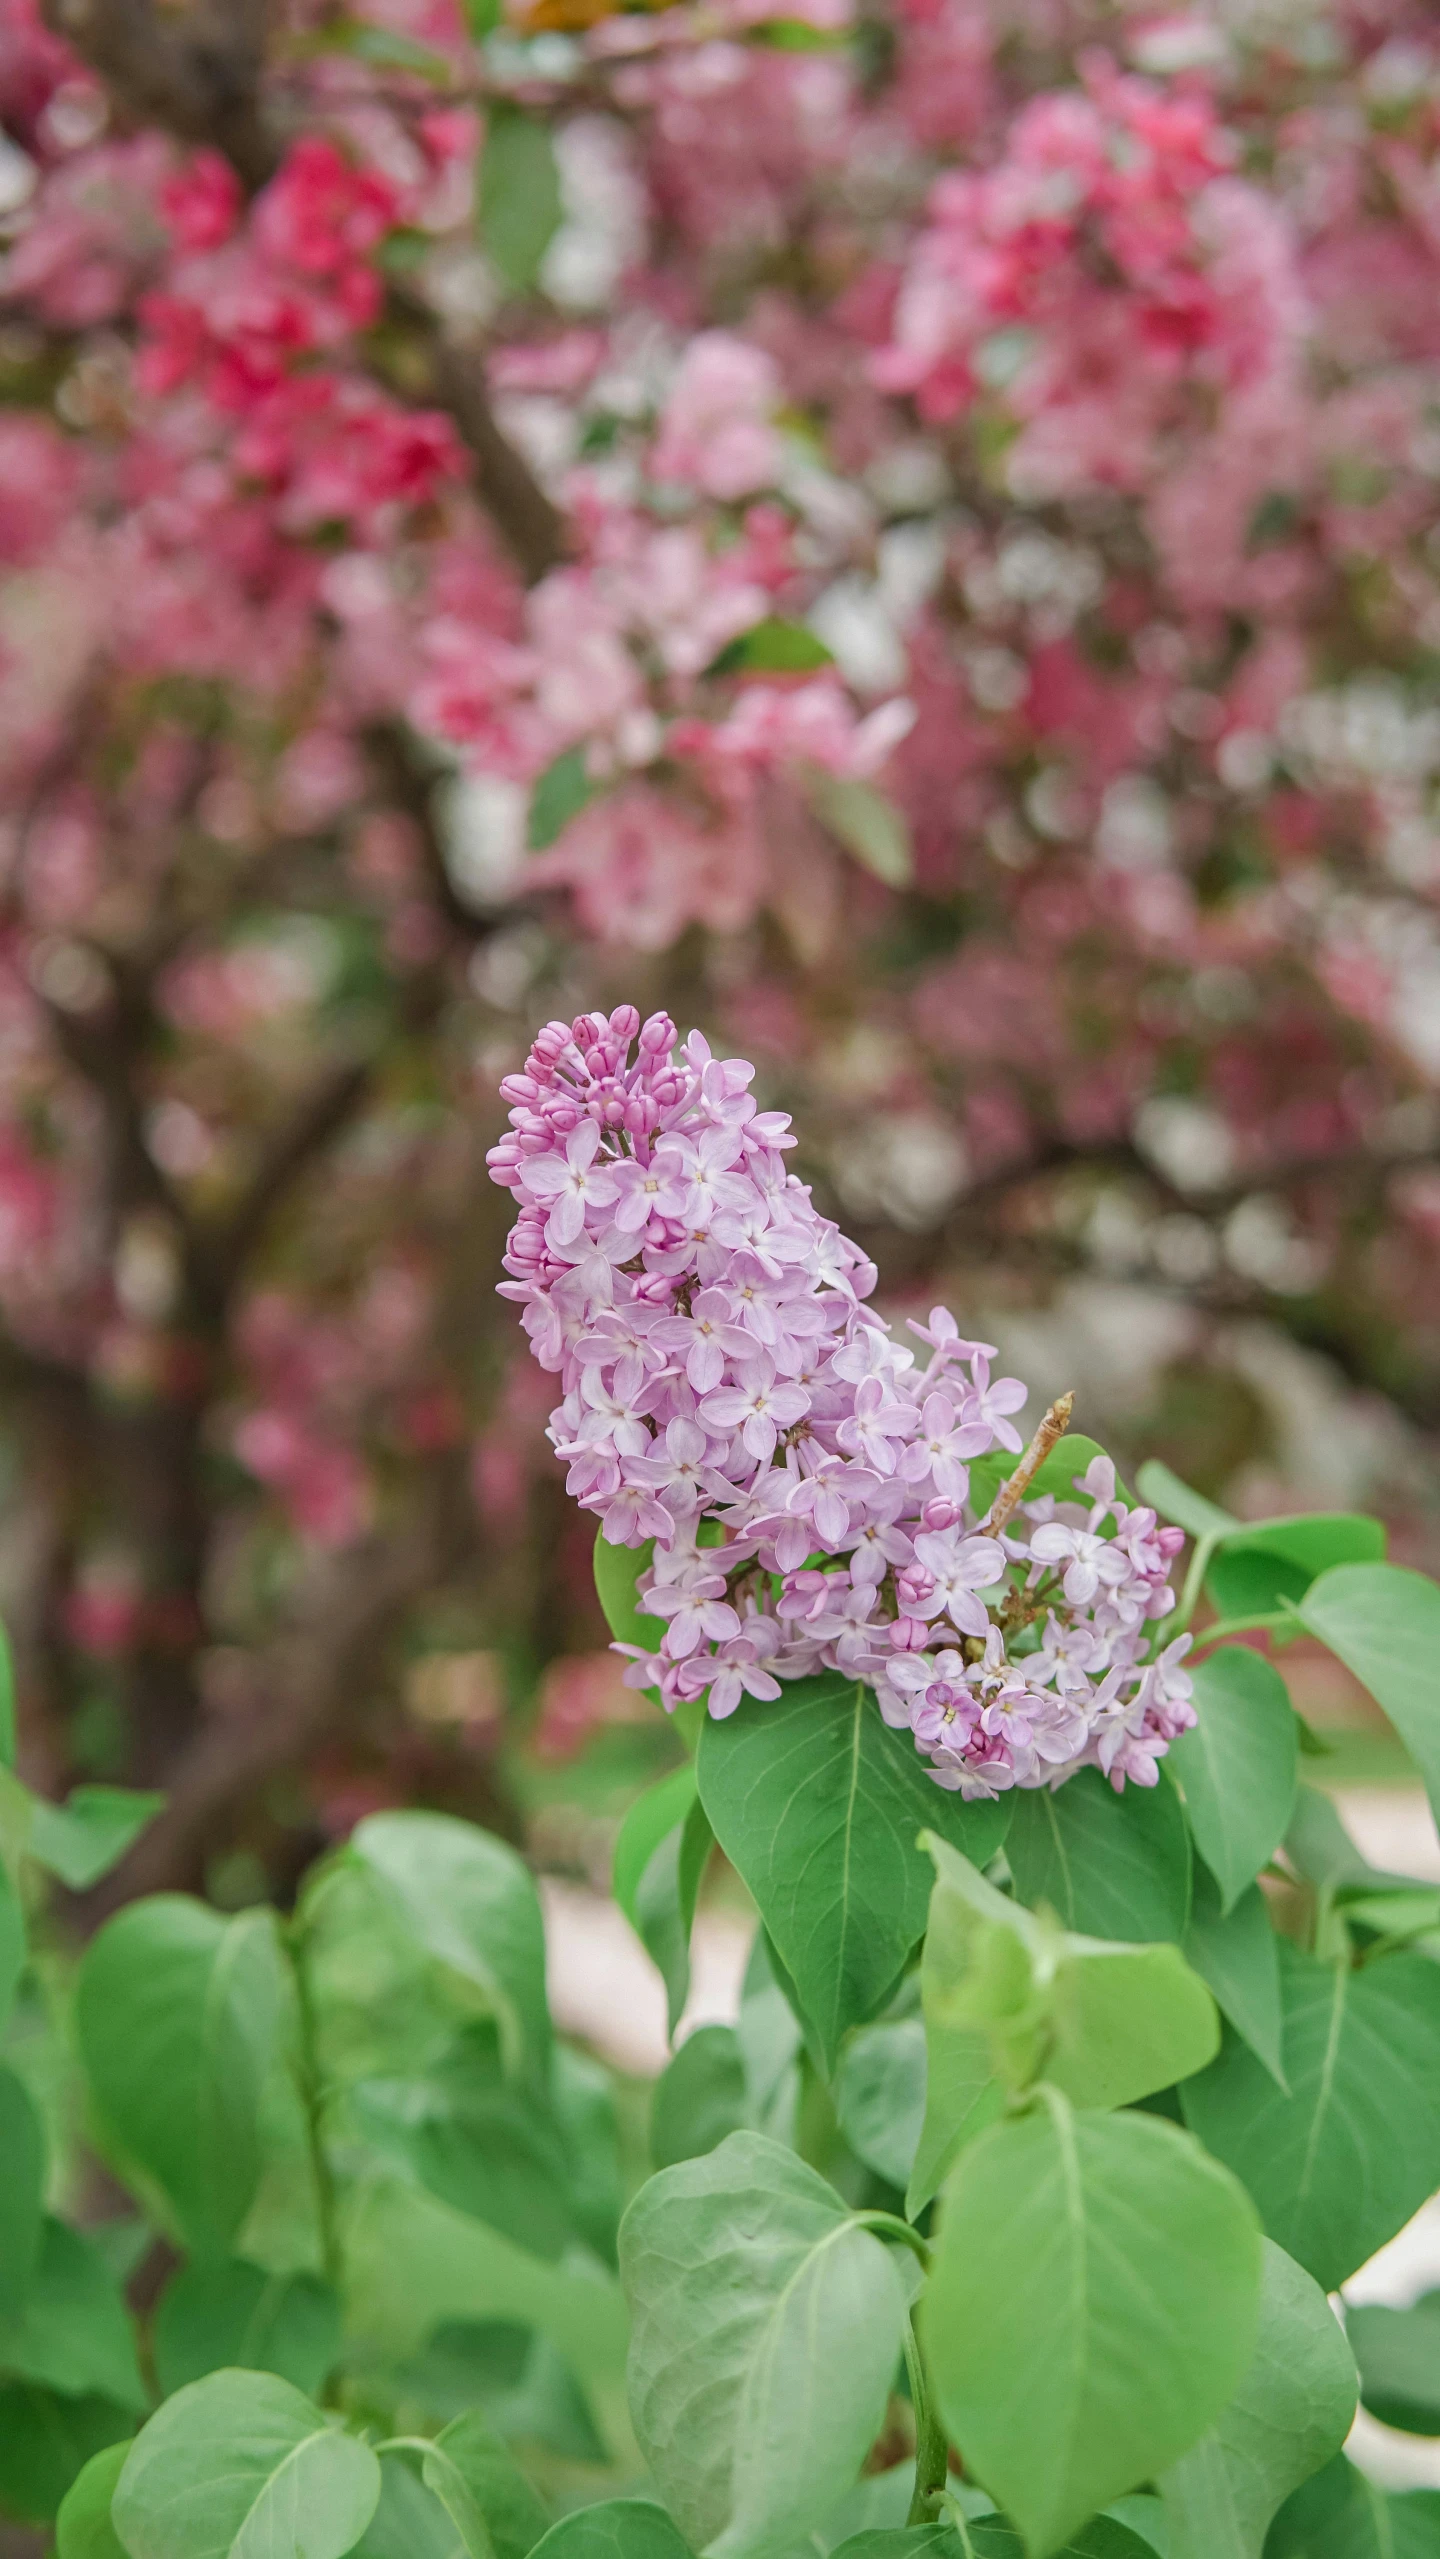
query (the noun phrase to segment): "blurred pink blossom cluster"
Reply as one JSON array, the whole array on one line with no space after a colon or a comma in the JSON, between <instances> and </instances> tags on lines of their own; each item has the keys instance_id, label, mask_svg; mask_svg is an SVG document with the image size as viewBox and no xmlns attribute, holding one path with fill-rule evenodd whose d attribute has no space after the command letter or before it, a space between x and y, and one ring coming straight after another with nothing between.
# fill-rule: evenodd
<instances>
[{"instance_id":1,"label":"blurred pink blossom cluster","mask_svg":"<svg viewBox=\"0 0 1440 2559\"><path fill-rule=\"evenodd\" d=\"M886 1722L911 1730L939 1785L974 1796L1060 1783L1082 1765L1150 1786L1170 1741L1193 1721L1181 1639L1154 1657L1150 1628L1174 1606L1168 1575L1181 1535L1118 1498L1113 1466L1098 1456L1073 1486L1078 1500L1024 1499L994 1525L970 1470L998 1449L1018 1454L1023 1385L991 1374L992 1346L964 1340L943 1306L910 1328L928 1354L922 1366L867 1305L876 1271L785 1170L789 1117L757 1109L748 1062L716 1059L698 1033L677 1049L673 1022L626 1007L544 1027L521 1073L504 1080L512 1127L487 1160L518 1203L501 1292L519 1301L535 1356L565 1387L549 1426L570 1490L616 1544L654 1543L636 1597L665 1630L653 1654L631 1646L634 1685L657 1685L667 1706L703 1697L715 1717L827 1667L874 1687Z\"/></svg>"},{"instance_id":2,"label":"blurred pink blossom cluster","mask_svg":"<svg viewBox=\"0 0 1440 2559\"><path fill-rule=\"evenodd\" d=\"M1165 435L1185 422L1184 395L1194 407L1288 374L1305 313L1288 227L1264 194L1229 173L1235 150L1204 88L1164 89L1095 55L1083 60L1084 89L1036 97L1014 118L1003 154L989 169L943 176L931 196L930 223L912 247L896 306L892 342L873 358L874 377L887 389L914 393L922 417L944 421L996 392L1020 428L1009 476L1053 497L1095 483L1142 490L1165 459Z\"/></svg>"},{"instance_id":3,"label":"blurred pink blossom cluster","mask_svg":"<svg viewBox=\"0 0 1440 2559\"><path fill-rule=\"evenodd\" d=\"M588 788L605 796L570 820L556 845L528 867L530 883L572 887L587 930L643 947L666 947L692 919L726 931L746 922L763 899L771 855L763 837L764 798L772 787L802 791L810 774L865 780L881 770L914 722L913 705L897 694L863 713L836 670L779 673L750 665L734 648L807 588L794 515L760 493L780 479L784 445L774 422L782 387L774 360L736 335L704 331L685 350L642 463L645 496L667 495L661 509L622 494L582 467L569 483L581 558L543 577L525 597L521 633L513 636L454 613L432 615L419 633L424 670L409 703L417 727L457 748L468 767L531 784L563 754L579 754ZM675 522L673 501L685 491L689 512Z\"/></svg>"},{"instance_id":4,"label":"blurred pink blossom cluster","mask_svg":"<svg viewBox=\"0 0 1440 2559\"><path fill-rule=\"evenodd\" d=\"M230 1447L248 1473L275 1493L297 1533L320 1549L350 1545L373 1523L375 1483L358 1442L364 1419L384 1414L387 1438L405 1444L425 1434L453 1437L453 1420L425 1410L412 1375L430 1311L429 1293L421 1270L395 1262L376 1268L346 1312L313 1313L276 1288L260 1293L246 1310L242 1334L252 1393L231 1424Z\"/></svg>"},{"instance_id":5,"label":"blurred pink blossom cluster","mask_svg":"<svg viewBox=\"0 0 1440 2559\"><path fill-rule=\"evenodd\" d=\"M141 391L162 399L188 388L223 422L227 467L241 487L261 487L275 499L282 528L300 532L342 523L374 539L390 510L422 503L460 469L460 445L448 417L403 407L361 371L316 366L316 356L343 354L349 341L379 318L384 288L373 254L402 217L402 193L380 170L360 164L329 137L309 134L296 142L246 218L234 174L215 154L201 151L167 180L161 202L178 250L163 284L143 297L137 380Z\"/></svg>"}]
</instances>

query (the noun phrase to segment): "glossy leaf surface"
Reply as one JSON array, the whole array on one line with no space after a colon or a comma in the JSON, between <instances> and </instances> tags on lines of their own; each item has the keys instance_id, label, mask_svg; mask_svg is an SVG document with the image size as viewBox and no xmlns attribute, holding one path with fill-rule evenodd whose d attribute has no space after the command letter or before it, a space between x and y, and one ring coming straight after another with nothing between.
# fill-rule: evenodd
<instances>
[{"instance_id":1,"label":"glossy leaf surface","mask_svg":"<svg viewBox=\"0 0 1440 2559\"><path fill-rule=\"evenodd\" d=\"M152 2344L157 2379L165 2396L212 2372L232 2366L274 2372L304 2392L317 2395L336 2359L340 2341L340 2310L334 2292L319 2277L306 2273L276 2275L242 2259L183 2266L168 2284L155 2313Z\"/></svg>"},{"instance_id":2,"label":"glossy leaf surface","mask_svg":"<svg viewBox=\"0 0 1440 2559\"><path fill-rule=\"evenodd\" d=\"M0 2340L9 2322L19 2316L36 2270L42 2237L45 2148L43 2128L27 2087L14 2071L0 2063Z\"/></svg>"},{"instance_id":3,"label":"glossy leaf surface","mask_svg":"<svg viewBox=\"0 0 1440 2559\"><path fill-rule=\"evenodd\" d=\"M1431 2291L1405 2310L1367 2303L1346 2309L1346 2332L1358 2367L1363 2404L1382 2423L1417 2435L1440 2436L1440 2292Z\"/></svg>"},{"instance_id":4,"label":"glossy leaf surface","mask_svg":"<svg viewBox=\"0 0 1440 2559\"><path fill-rule=\"evenodd\" d=\"M1097 1770L1085 1769L1052 1794L1047 1789L1019 1794L1005 1847L1020 1899L1033 1908L1048 1903L1067 1928L1085 1934L1141 1942L1183 1939L1190 1906L1190 1855L1183 1810L1174 1788L1162 1777L1153 1789L1129 1786L1118 1796Z\"/></svg>"},{"instance_id":5,"label":"glossy leaf surface","mask_svg":"<svg viewBox=\"0 0 1440 2559\"><path fill-rule=\"evenodd\" d=\"M1266 2546L1266 2559L1440 2559L1440 2491L1387 2493L1340 2454L1337 2458L1289 2499L1277 2518Z\"/></svg>"},{"instance_id":6,"label":"glossy leaf surface","mask_svg":"<svg viewBox=\"0 0 1440 2559\"><path fill-rule=\"evenodd\" d=\"M111 2512L113 2493L129 2453L129 2442L122 2442L91 2456L69 2490L56 2514L56 2559L127 2559L113 2523Z\"/></svg>"},{"instance_id":7,"label":"glossy leaf surface","mask_svg":"<svg viewBox=\"0 0 1440 2559\"><path fill-rule=\"evenodd\" d=\"M68 2396L98 2395L131 2409L144 2409L148 2399L138 2369L132 2332L119 2284L94 2241L54 2217L43 2221L37 2258L19 2314L0 2331L0 2366Z\"/></svg>"},{"instance_id":8,"label":"glossy leaf surface","mask_svg":"<svg viewBox=\"0 0 1440 2559\"><path fill-rule=\"evenodd\" d=\"M615 2500L581 2509L552 2526L535 2551L546 2559L689 2559L688 2546L663 2506L631 2500Z\"/></svg>"},{"instance_id":9,"label":"glossy leaf surface","mask_svg":"<svg viewBox=\"0 0 1440 2559\"><path fill-rule=\"evenodd\" d=\"M1343 1565L1323 1575L1307 1592L1299 1610L1305 1626L1334 1652L1375 1697L1409 1749L1429 1792L1432 1810L1440 1803L1440 1685L1435 1674L1440 1652L1440 1586L1420 1573L1383 1563Z\"/></svg>"},{"instance_id":10,"label":"glossy leaf surface","mask_svg":"<svg viewBox=\"0 0 1440 2559\"><path fill-rule=\"evenodd\" d=\"M73 1891L84 1891L110 1871L165 1803L164 1795L98 1785L75 1787L62 1807L35 1799L28 1841L29 1853Z\"/></svg>"},{"instance_id":11,"label":"glossy leaf surface","mask_svg":"<svg viewBox=\"0 0 1440 2559\"><path fill-rule=\"evenodd\" d=\"M261 2169L260 2109L277 2033L282 1988L269 1914L247 1913L227 1921L198 1902L166 1894L132 1905L105 1926L86 1951L77 1986L76 2021L80 2049L102 2130L121 2161L139 2169L162 2192L186 2240L199 2251L225 2252L254 2196Z\"/></svg>"},{"instance_id":12,"label":"glossy leaf surface","mask_svg":"<svg viewBox=\"0 0 1440 2559\"><path fill-rule=\"evenodd\" d=\"M1202 1864L1197 1863L1194 1875L1194 1896L1184 1944L1186 1959L1207 1984L1225 2017L1261 2060L1278 2085L1284 2088L1283 2017L1276 1935L1258 1884L1242 1894L1228 1915L1221 1910L1219 1888Z\"/></svg>"},{"instance_id":13,"label":"glossy leaf surface","mask_svg":"<svg viewBox=\"0 0 1440 2559\"><path fill-rule=\"evenodd\" d=\"M478 1991L498 2025L508 2070L543 2082L550 2051L543 1928L535 1885L522 1859L508 1845L471 1824L439 1813L404 1811L371 1815L355 1829L350 1852L385 1885L417 1944Z\"/></svg>"}]
</instances>

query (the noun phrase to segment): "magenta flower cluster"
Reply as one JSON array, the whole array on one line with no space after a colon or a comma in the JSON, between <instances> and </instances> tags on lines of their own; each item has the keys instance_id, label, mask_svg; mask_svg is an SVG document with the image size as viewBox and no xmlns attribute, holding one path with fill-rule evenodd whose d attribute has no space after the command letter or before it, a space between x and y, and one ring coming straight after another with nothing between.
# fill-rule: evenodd
<instances>
[{"instance_id":1,"label":"magenta flower cluster","mask_svg":"<svg viewBox=\"0 0 1440 2559\"><path fill-rule=\"evenodd\" d=\"M1175 1605L1168 1575L1181 1535L1118 1498L1110 1461L1094 1458L1069 1499L1029 1498L988 1528L989 1507L972 1493L971 1467L998 1449L1018 1454L1023 1385L991 1374L992 1346L963 1339L945 1308L908 1327L921 1350L901 1345L868 1303L877 1273L786 1168L789 1118L757 1109L749 1063L717 1059L697 1032L677 1048L673 1022L626 1007L543 1028L521 1073L504 1080L512 1127L488 1158L494 1178L517 1197L502 1292L520 1302L535 1356L564 1386L549 1429L575 1498L598 1515L611 1543L655 1546L637 1586L642 1610L665 1629L654 1654L629 1646L631 1682L726 1716L745 1694L774 1700L782 1682L832 1667L873 1687L887 1723L911 1730L939 1785L972 1796L1059 1783L1083 1765L1149 1786L1170 1740L1194 1721L1182 1638L1155 1654L1152 1629Z\"/></svg>"}]
</instances>

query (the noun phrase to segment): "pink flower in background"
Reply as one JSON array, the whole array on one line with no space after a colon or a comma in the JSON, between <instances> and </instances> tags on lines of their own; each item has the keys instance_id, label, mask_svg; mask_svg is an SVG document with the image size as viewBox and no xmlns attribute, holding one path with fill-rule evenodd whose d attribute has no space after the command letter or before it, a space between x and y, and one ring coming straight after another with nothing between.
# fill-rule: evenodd
<instances>
[{"instance_id":1,"label":"pink flower in background","mask_svg":"<svg viewBox=\"0 0 1440 2559\"><path fill-rule=\"evenodd\" d=\"M0 567L22 568L41 559L55 544L76 500L83 477L82 456L49 422L13 411L0 415Z\"/></svg>"},{"instance_id":2,"label":"pink flower in background","mask_svg":"<svg viewBox=\"0 0 1440 2559\"><path fill-rule=\"evenodd\" d=\"M183 251L196 252L217 248L230 238L240 218L244 197L235 171L217 152L201 149L165 181L161 199L164 212Z\"/></svg>"},{"instance_id":3,"label":"pink flower in background","mask_svg":"<svg viewBox=\"0 0 1440 2559\"><path fill-rule=\"evenodd\" d=\"M399 192L379 170L352 161L326 136L308 134L293 144L281 169L258 200L253 228L257 248L274 262L335 285L349 300L352 316L357 322L372 316L378 304L378 284L366 262L398 216ZM362 274L373 279L361 289L357 280Z\"/></svg>"},{"instance_id":4,"label":"pink flower in background","mask_svg":"<svg viewBox=\"0 0 1440 2559\"><path fill-rule=\"evenodd\" d=\"M669 947L690 922L701 922L720 932L733 931L755 912L765 881L764 847L743 820L709 822L675 793L639 782L602 794L571 823L553 849L531 860L528 876L535 884L571 887L586 931L633 948L657 950Z\"/></svg>"},{"instance_id":5,"label":"pink flower in background","mask_svg":"<svg viewBox=\"0 0 1440 2559\"><path fill-rule=\"evenodd\" d=\"M534 1734L534 1747L541 1760L558 1764L575 1758L597 1731L634 1720L640 1703L622 1683L621 1666L613 1652L563 1656L548 1665L541 1683L539 1715Z\"/></svg>"},{"instance_id":6,"label":"pink flower in background","mask_svg":"<svg viewBox=\"0 0 1440 2559\"><path fill-rule=\"evenodd\" d=\"M910 255L896 304L892 340L871 360L875 379L887 390L912 393L924 418L943 421L987 398L1000 401L1022 425L1006 466L1013 485L1057 494L1095 483L1142 488L1156 473L1186 388L1229 397L1282 377L1295 356L1304 316L1295 238L1260 191L1228 174L1235 150L1203 91L1171 92L1093 56L1084 64L1086 89L1033 98L1013 120L1002 159L981 173L942 177L931 196L931 223Z\"/></svg>"},{"instance_id":7,"label":"pink flower in background","mask_svg":"<svg viewBox=\"0 0 1440 2559\"><path fill-rule=\"evenodd\" d=\"M300 1534L321 1548L340 1548L353 1542L370 1522L373 1500L367 1472L354 1449L340 1442L321 1438L294 1414L262 1409L245 1416L235 1429L233 1444L236 1456L259 1481L278 1490Z\"/></svg>"},{"instance_id":8,"label":"pink flower in background","mask_svg":"<svg viewBox=\"0 0 1440 2559\"><path fill-rule=\"evenodd\" d=\"M769 354L728 333L712 329L691 339L665 403L650 464L657 479L683 482L714 498L733 502L772 484L779 470L782 444L771 419L783 396L778 368Z\"/></svg>"}]
</instances>

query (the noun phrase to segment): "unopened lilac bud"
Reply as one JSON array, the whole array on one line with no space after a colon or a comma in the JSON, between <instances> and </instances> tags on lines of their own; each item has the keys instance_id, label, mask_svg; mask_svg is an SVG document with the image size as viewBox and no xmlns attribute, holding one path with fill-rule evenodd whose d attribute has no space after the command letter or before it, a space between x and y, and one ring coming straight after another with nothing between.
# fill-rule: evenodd
<instances>
[{"instance_id":1,"label":"unopened lilac bud","mask_svg":"<svg viewBox=\"0 0 1440 2559\"><path fill-rule=\"evenodd\" d=\"M639 1046L648 1057L668 1056L676 1041L676 1026L668 1013L659 1012L647 1018L639 1032Z\"/></svg>"},{"instance_id":2,"label":"unopened lilac bud","mask_svg":"<svg viewBox=\"0 0 1440 2559\"><path fill-rule=\"evenodd\" d=\"M609 1029L615 1040L627 1049L639 1030L641 1018L637 1008L631 1004L624 1004L612 1011L609 1020Z\"/></svg>"},{"instance_id":3,"label":"unopened lilac bud","mask_svg":"<svg viewBox=\"0 0 1440 2559\"><path fill-rule=\"evenodd\" d=\"M888 1641L895 1651L922 1651L931 1640L932 1630L926 1622L913 1616L902 1615L890 1624Z\"/></svg>"},{"instance_id":4,"label":"unopened lilac bud","mask_svg":"<svg viewBox=\"0 0 1440 2559\"><path fill-rule=\"evenodd\" d=\"M513 1266L537 1266L544 1256L543 1229L537 1224L533 1226L517 1222L509 1240L509 1257Z\"/></svg>"},{"instance_id":5,"label":"unopened lilac bud","mask_svg":"<svg viewBox=\"0 0 1440 2559\"><path fill-rule=\"evenodd\" d=\"M528 1072L541 1084L552 1082L557 1065L571 1043L570 1025L553 1019L535 1037L527 1064Z\"/></svg>"},{"instance_id":6,"label":"unopened lilac bud","mask_svg":"<svg viewBox=\"0 0 1440 2559\"><path fill-rule=\"evenodd\" d=\"M921 1518L925 1530L931 1532L942 1532L958 1524L962 1516L961 1508L952 1499L937 1497L926 1502L922 1509Z\"/></svg>"},{"instance_id":7,"label":"unopened lilac bud","mask_svg":"<svg viewBox=\"0 0 1440 2559\"><path fill-rule=\"evenodd\" d=\"M897 1572L896 1587L903 1609L909 1612L925 1606L933 1597L936 1586L934 1576L922 1565L916 1562L902 1568Z\"/></svg>"},{"instance_id":8,"label":"unopened lilac bud","mask_svg":"<svg viewBox=\"0 0 1440 2559\"><path fill-rule=\"evenodd\" d=\"M503 1138L492 1148L488 1150L485 1159L492 1178L503 1186L514 1187L522 1158L520 1140L513 1134Z\"/></svg>"}]
</instances>

